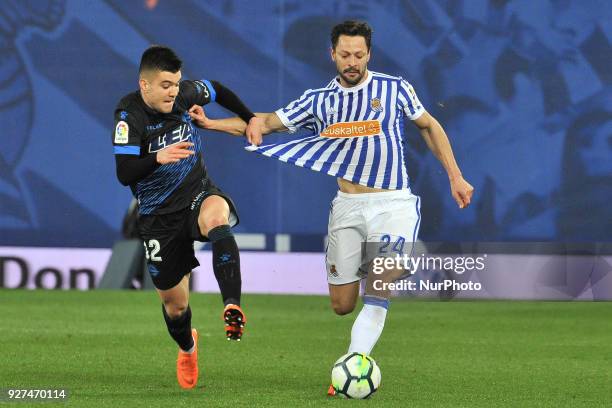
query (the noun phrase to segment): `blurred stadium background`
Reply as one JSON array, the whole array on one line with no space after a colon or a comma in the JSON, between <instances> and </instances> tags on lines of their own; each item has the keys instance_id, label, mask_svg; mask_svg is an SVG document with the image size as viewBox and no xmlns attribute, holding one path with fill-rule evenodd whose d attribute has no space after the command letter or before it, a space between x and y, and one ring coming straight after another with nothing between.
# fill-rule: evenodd
<instances>
[{"instance_id":1,"label":"blurred stadium background","mask_svg":"<svg viewBox=\"0 0 612 408\"><path fill-rule=\"evenodd\" d=\"M348 17L368 20L374 30L371 69L408 78L428 110L446 127L463 173L477 190L472 207L459 212L448 191L447 177L410 124L406 142L407 160L413 191L423 199L421 239L427 242L523 243L524 251L511 250L490 262L507 278L497 283L489 274L486 298L612 299L612 250L612 213L612 4L606 0L371 0L252 1L140 0L0 0L0 120L2 127L0 158L0 288L94 289L99 284L115 243L122 238L121 227L132 194L116 180L111 141L113 108L121 96L137 88L137 70L141 51L153 42L172 46L184 60L184 78L218 80L237 92L254 111L272 111L299 96L304 89L322 86L335 74L328 53L330 28ZM201 131L205 146L204 159L213 180L234 198L242 219L236 231L242 250L245 292L326 294L323 254L329 205L337 188L333 178L248 153L239 139ZM40 300L34 295L16 296L3 289L2 331L20 339L16 321L5 316ZM197 291L216 291L205 247L194 286ZM595 341L610 363L610 340L603 335ZM611 385L610 369L595 381L602 393ZM213 118L228 114L214 105L206 108ZM583 332L580 342L595 354L596 347ZM478 402L468 399L457 405L478 406ZM332 319L331 312L321 306L320 314ZM344 350L337 344L330 361ZM313 298L316 305L325 305L325 298ZM7 362L20 353L13 347ZM269 141L291 136L271 135ZM570 253L576 258L555 256Z\"/></svg>"}]
</instances>

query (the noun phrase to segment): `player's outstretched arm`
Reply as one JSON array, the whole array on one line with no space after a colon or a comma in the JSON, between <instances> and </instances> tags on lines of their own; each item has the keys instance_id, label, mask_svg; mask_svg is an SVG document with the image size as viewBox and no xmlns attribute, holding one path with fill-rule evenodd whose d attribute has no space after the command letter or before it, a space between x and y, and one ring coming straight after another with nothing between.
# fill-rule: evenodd
<instances>
[{"instance_id":1,"label":"player's outstretched arm","mask_svg":"<svg viewBox=\"0 0 612 408\"><path fill-rule=\"evenodd\" d=\"M223 119L212 119L207 117L202 106L197 105L193 105L188 112L195 125L201 128L230 134L236 136L243 136L245 132L247 124L243 120L238 117L227 118Z\"/></svg>"},{"instance_id":2,"label":"player's outstretched arm","mask_svg":"<svg viewBox=\"0 0 612 408\"><path fill-rule=\"evenodd\" d=\"M237 117L221 119L212 119L207 117L202 106L195 105L190 108L189 113L196 126L202 128L226 133L237 136L241 136L245 134L248 128L244 121ZM260 133L263 135L275 132L283 132L288 130L275 113L255 113L256 117L251 119L248 126L255 126L259 127ZM254 143L250 139L249 142Z\"/></svg>"},{"instance_id":3,"label":"player's outstretched arm","mask_svg":"<svg viewBox=\"0 0 612 408\"><path fill-rule=\"evenodd\" d=\"M442 164L447 173L450 183L451 193L461 210L470 204L474 189L463 177L458 165L455 159L450 142L444 130L438 121L432 116L428 112L424 112L420 117L413 121L413 122L419 129L422 136L426 142L429 148Z\"/></svg>"},{"instance_id":4,"label":"player's outstretched arm","mask_svg":"<svg viewBox=\"0 0 612 408\"><path fill-rule=\"evenodd\" d=\"M216 101L218 104L234 113L247 124L246 128L244 132L249 143L255 145L260 145L262 142L261 126L262 127L261 119L257 118L246 106L235 93L217 81L210 81L216 93Z\"/></svg>"},{"instance_id":5,"label":"player's outstretched arm","mask_svg":"<svg viewBox=\"0 0 612 408\"><path fill-rule=\"evenodd\" d=\"M282 122L276 113L272 112L273 113L255 113L257 117L263 119L262 127L261 131L264 135L277 132L285 132L289 130Z\"/></svg>"}]
</instances>

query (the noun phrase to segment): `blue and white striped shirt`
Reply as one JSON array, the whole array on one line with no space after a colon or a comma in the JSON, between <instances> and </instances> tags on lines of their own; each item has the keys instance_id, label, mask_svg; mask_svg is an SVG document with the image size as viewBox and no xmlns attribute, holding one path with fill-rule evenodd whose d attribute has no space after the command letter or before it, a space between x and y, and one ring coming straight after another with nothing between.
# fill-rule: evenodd
<instances>
[{"instance_id":1,"label":"blue and white striped shirt","mask_svg":"<svg viewBox=\"0 0 612 408\"><path fill-rule=\"evenodd\" d=\"M287 142L261 146L253 150L261 154L303 167L345 179L364 186L393 190L408 189L408 176L404 162L403 141L404 116L416 121L425 111L411 85L400 77L369 71L367 79L356 87L344 88L335 77L325 88L307 90L301 97L275 112L291 133L301 129L309 129L313 134L304 138Z\"/></svg>"}]
</instances>

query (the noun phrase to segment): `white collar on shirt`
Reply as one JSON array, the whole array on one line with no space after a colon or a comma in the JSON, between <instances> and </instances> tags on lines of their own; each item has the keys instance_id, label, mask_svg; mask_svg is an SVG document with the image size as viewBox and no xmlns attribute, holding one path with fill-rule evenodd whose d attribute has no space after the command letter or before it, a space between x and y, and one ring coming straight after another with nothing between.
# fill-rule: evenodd
<instances>
[{"instance_id":1,"label":"white collar on shirt","mask_svg":"<svg viewBox=\"0 0 612 408\"><path fill-rule=\"evenodd\" d=\"M339 89L344 91L345 92L356 92L362 89L367 86L371 82L372 78L372 76L370 72L366 68L366 73L365 73L367 76L365 80L359 84L355 86L351 87L345 87L340 84L339 77L336 77L334 82Z\"/></svg>"}]
</instances>

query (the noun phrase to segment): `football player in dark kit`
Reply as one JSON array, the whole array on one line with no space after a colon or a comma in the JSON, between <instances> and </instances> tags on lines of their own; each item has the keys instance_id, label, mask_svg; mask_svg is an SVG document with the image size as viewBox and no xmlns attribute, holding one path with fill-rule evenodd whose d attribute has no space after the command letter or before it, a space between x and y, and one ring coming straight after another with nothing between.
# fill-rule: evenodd
<instances>
[{"instance_id":1,"label":"football player in dark kit","mask_svg":"<svg viewBox=\"0 0 612 408\"><path fill-rule=\"evenodd\" d=\"M214 273L219 285L225 308L223 314L227 340L240 340L247 319L240 307L241 278L238 248L230 228L238 223L237 211L231 199L214 185L208 176L201 156L202 143L191 121L189 110L196 106L216 102L235 113L248 124L246 133L248 140L261 140L259 119L246 107L234 93L216 81L200 80L181 80L181 61L171 49L163 46L151 46L142 55L139 72L139 90L123 97L115 109L115 127L113 139L117 176L122 184L130 187L139 204L139 231L145 245L149 271L163 304L162 311L169 333L179 346L177 365L177 379L182 388L195 388L198 377L197 354L198 332L191 327L191 311L189 305L189 277L192 269L199 265L194 253L193 241L211 241Z\"/></svg>"}]
</instances>

